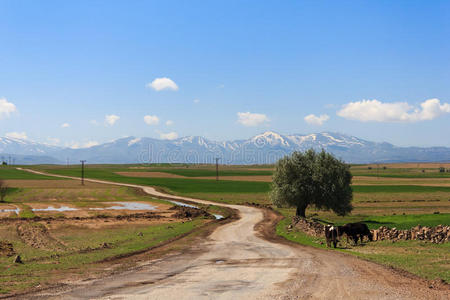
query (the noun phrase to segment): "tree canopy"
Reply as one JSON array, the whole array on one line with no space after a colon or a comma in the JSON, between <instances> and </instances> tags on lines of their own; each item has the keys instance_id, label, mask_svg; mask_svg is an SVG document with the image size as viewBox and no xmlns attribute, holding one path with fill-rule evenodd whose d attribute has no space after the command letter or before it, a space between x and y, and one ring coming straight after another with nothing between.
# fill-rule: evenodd
<instances>
[{"instance_id":1,"label":"tree canopy","mask_svg":"<svg viewBox=\"0 0 450 300\"><path fill-rule=\"evenodd\" d=\"M350 212L353 208L351 202L353 198L351 184L352 176L350 172L350 166L323 150L318 153L311 149L305 152L295 152L281 159L276 163L274 175L273 174L272 190L270 196L273 203L279 207L297 207L296 215L305 217L305 211L308 206L312 205L318 209L331 210L340 215L344 215Z\"/></svg>"}]
</instances>

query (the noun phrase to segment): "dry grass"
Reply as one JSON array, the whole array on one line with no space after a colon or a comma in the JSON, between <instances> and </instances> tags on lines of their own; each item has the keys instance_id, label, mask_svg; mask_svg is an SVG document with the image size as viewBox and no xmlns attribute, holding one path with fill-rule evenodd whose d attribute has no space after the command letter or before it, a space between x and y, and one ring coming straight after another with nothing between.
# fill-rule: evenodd
<instances>
[{"instance_id":1,"label":"dry grass","mask_svg":"<svg viewBox=\"0 0 450 300\"><path fill-rule=\"evenodd\" d=\"M370 166L374 169L376 169L378 165L380 167L385 166L389 169L436 169L440 167L449 168L450 168L450 163L391 163L383 164L379 163L381 164L370 164L364 165L352 166L352 169L366 169Z\"/></svg>"},{"instance_id":2,"label":"dry grass","mask_svg":"<svg viewBox=\"0 0 450 300\"><path fill-rule=\"evenodd\" d=\"M384 177L376 178L368 176L354 176L352 181L353 185L408 185L431 186L450 186L450 178L396 178Z\"/></svg>"}]
</instances>

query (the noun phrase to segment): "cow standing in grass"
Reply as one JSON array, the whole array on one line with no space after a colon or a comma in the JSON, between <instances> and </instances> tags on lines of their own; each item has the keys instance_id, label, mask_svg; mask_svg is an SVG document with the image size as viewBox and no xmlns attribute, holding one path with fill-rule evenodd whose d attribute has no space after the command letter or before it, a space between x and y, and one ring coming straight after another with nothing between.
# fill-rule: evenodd
<instances>
[{"instance_id":1,"label":"cow standing in grass","mask_svg":"<svg viewBox=\"0 0 450 300\"><path fill-rule=\"evenodd\" d=\"M339 226L339 231L341 235L345 233L348 237L352 238L356 246L357 242L358 244L358 239L360 239L362 244L364 236L367 236L370 241L374 240L373 239L373 236L369 229L367 225L363 223L349 223L342 226Z\"/></svg>"},{"instance_id":2,"label":"cow standing in grass","mask_svg":"<svg viewBox=\"0 0 450 300\"><path fill-rule=\"evenodd\" d=\"M338 238L340 235L339 226L326 225L324 229L325 233L326 240L327 244L327 247L331 247L331 243L333 243L334 248L336 248L338 242L339 242Z\"/></svg>"}]
</instances>

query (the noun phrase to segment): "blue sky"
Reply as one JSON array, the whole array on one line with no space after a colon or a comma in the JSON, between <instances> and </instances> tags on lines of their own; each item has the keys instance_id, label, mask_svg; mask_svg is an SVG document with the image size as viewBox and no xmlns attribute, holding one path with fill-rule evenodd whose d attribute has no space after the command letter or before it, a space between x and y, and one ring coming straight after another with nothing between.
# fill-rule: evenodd
<instances>
[{"instance_id":1,"label":"blue sky","mask_svg":"<svg viewBox=\"0 0 450 300\"><path fill-rule=\"evenodd\" d=\"M0 0L0 136L22 136L35 141L79 147L107 141L126 136L173 138L177 136L200 135L217 140L246 138L269 129L285 134L335 131L375 141L385 141L404 146L450 146L450 1L40 1Z\"/></svg>"}]
</instances>

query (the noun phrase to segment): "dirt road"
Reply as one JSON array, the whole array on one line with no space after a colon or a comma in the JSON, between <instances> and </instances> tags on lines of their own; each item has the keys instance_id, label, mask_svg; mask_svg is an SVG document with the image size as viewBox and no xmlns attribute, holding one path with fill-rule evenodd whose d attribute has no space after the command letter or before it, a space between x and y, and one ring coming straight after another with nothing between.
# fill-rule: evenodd
<instances>
[{"instance_id":1,"label":"dirt road","mask_svg":"<svg viewBox=\"0 0 450 300\"><path fill-rule=\"evenodd\" d=\"M268 219L263 223L263 211L257 208L233 205L225 205L240 211L240 219L216 229L207 240L197 245L188 254L181 253L170 255L162 259L145 263L139 268L122 274L98 280L80 282L67 291L47 291L33 296L34 298L57 299L449 299L450 295L447 288L431 289L426 282L411 276L403 275L393 270L340 253L295 245L278 241L275 236L268 240L263 238L260 231L271 226L270 218L275 218L274 214L266 211ZM123 184L124 186L139 187L149 194L160 197L210 204L207 201L163 194L150 187ZM88 180L93 182L115 184L98 180Z\"/></svg>"}]
</instances>

